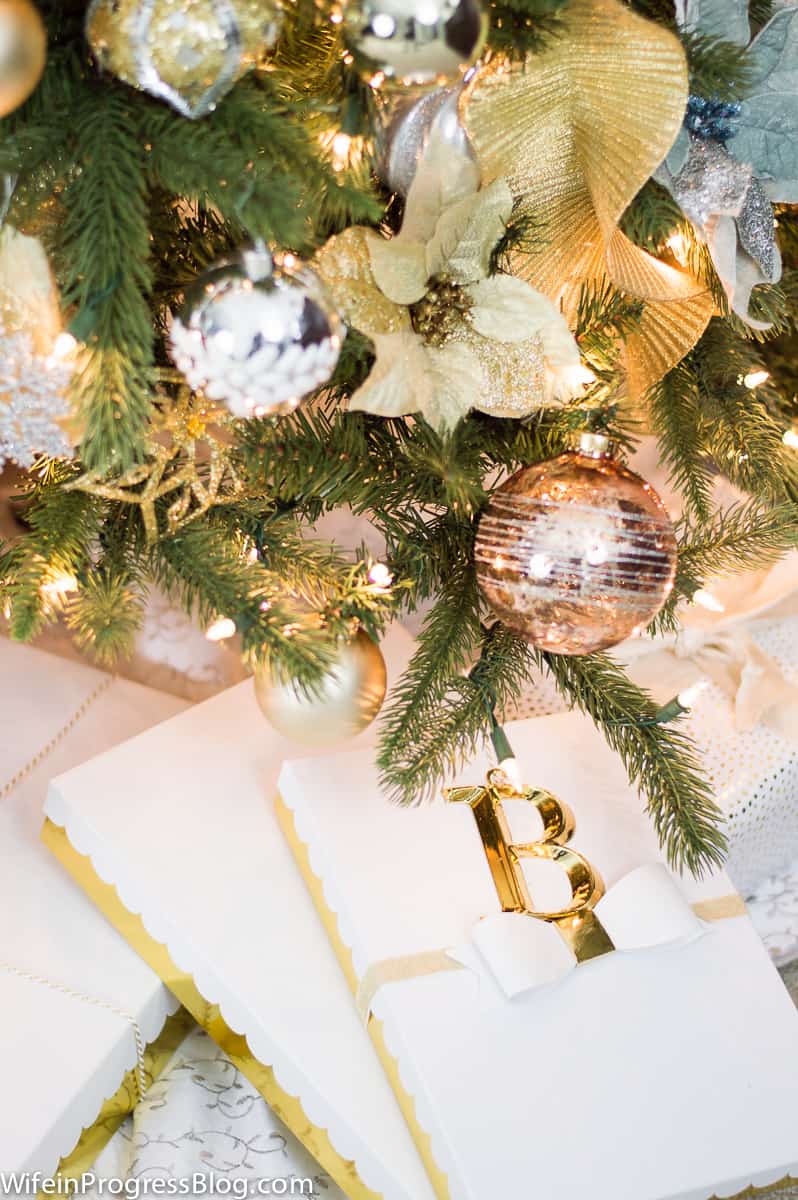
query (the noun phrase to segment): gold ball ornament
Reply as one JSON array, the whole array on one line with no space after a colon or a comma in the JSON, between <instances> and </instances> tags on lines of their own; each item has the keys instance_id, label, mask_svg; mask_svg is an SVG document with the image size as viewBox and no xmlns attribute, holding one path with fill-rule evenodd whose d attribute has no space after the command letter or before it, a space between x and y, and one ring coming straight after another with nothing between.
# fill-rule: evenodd
<instances>
[{"instance_id":1,"label":"gold ball ornament","mask_svg":"<svg viewBox=\"0 0 798 1200\"><path fill-rule=\"evenodd\" d=\"M130 85L168 102L184 116L194 119L206 115L246 72L264 64L266 52L274 45L282 25L282 11L277 0L91 0L86 19L86 37L99 65Z\"/></svg>"},{"instance_id":2,"label":"gold ball ornament","mask_svg":"<svg viewBox=\"0 0 798 1200\"><path fill-rule=\"evenodd\" d=\"M357 735L370 725L380 711L386 691L387 679L385 663L379 646L361 629L350 641L342 645L337 661L324 678L320 690L314 693L305 692L293 682L276 683L267 668L262 668L255 674L255 692L260 707L271 724L283 735L295 741L316 746L329 746Z\"/></svg>"},{"instance_id":3,"label":"gold ball ornament","mask_svg":"<svg viewBox=\"0 0 798 1200\"><path fill-rule=\"evenodd\" d=\"M555 654L584 655L608 648L643 629L661 609L672 590L677 564L677 546L673 527L665 508L650 485L611 457L606 440L587 435L578 450L518 471L496 490L480 520L475 545L476 574L483 594L497 616L536 647Z\"/></svg>"},{"instance_id":4,"label":"gold ball ornament","mask_svg":"<svg viewBox=\"0 0 798 1200\"><path fill-rule=\"evenodd\" d=\"M344 9L342 26L347 47L360 74L375 86L384 81L406 86L440 84L457 81L476 60L483 47L487 30L487 20L477 0L349 0Z\"/></svg>"},{"instance_id":5,"label":"gold ball ornament","mask_svg":"<svg viewBox=\"0 0 798 1200\"><path fill-rule=\"evenodd\" d=\"M0 0L0 117L4 117L22 104L35 89L41 77L45 66L47 41L45 28L37 8L28 0Z\"/></svg>"}]
</instances>

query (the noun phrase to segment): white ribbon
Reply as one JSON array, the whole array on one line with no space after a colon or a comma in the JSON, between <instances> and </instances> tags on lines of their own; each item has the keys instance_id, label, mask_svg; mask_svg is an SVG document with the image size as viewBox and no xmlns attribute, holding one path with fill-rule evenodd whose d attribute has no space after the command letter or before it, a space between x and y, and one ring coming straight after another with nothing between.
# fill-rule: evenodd
<instances>
[{"instance_id":1,"label":"white ribbon","mask_svg":"<svg viewBox=\"0 0 798 1200\"><path fill-rule=\"evenodd\" d=\"M731 628L711 630L685 629L677 637L673 648L677 658L688 659L729 697L733 705L737 730L747 732L761 722L773 727L784 736L798 739L798 688L786 680L777 662L762 650L745 627L733 626Z\"/></svg>"},{"instance_id":2,"label":"white ribbon","mask_svg":"<svg viewBox=\"0 0 798 1200\"><path fill-rule=\"evenodd\" d=\"M490 976L507 999L519 997L543 986L558 983L577 966L577 958L554 924L520 913L498 913L480 921L474 928L471 943L448 952L448 956L481 977ZM627 952L646 950L656 947L685 945L699 938L708 928L684 897L670 874L662 864L649 864L635 869L616 883L596 905L595 911L618 951Z\"/></svg>"}]
</instances>

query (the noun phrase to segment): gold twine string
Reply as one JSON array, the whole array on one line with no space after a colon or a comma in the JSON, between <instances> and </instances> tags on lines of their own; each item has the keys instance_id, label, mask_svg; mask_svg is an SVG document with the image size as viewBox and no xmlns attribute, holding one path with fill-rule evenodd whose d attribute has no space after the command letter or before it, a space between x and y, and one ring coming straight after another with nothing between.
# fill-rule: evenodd
<instances>
[{"instance_id":1,"label":"gold twine string","mask_svg":"<svg viewBox=\"0 0 798 1200\"><path fill-rule=\"evenodd\" d=\"M133 1032L137 1054L136 1077L140 1100L145 1098L148 1088L146 1077L145 1054L145 1045L139 1024L133 1015L103 999L79 992L62 983L23 969L9 963L0 961L0 970L19 978L42 986L71 998L92 1006L103 1009L129 1022Z\"/></svg>"},{"instance_id":2,"label":"gold twine string","mask_svg":"<svg viewBox=\"0 0 798 1200\"><path fill-rule=\"evenodd\" d=\"M144 1099L147 1093L145 1054L145 1045L139 1024L133 1015L103 999L79 992L64 984L0 960L0 970L19 978L48 988L70 998L107 1011L130 1023L134 1036L137 1059L135 1074L140 1100ZM116 678L112 675L106 675L71 715L68 720L47 743L0 788L0 801L5 800L54 750L75 727L94 703L111 685Z\"/></svg>"},{"instance_id":3,"label":"gold twine string","mask_svg":"<svg viewBox=\"0 0 798 1200\"><path fill-rule=\"evenodd\" d=\"M27 778L53 751L80 721L91 706L110 686L114 682L115 676L107 675L102 680L73 713L63 727L21 768L0 789L0 801L5 800L21 782Z\"/></svg>"}]
</instances>

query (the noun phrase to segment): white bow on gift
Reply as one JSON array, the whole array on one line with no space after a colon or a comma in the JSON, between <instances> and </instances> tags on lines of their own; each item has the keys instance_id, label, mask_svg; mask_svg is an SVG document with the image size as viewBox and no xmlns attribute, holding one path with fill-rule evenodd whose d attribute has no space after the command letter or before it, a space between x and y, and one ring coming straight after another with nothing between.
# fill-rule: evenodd
<instances>
[{"instance_id":1,"label":"white bow on gift","mask_svg":"<svg viewBox=\"0 0 798 1200\"><path fill-rule=\"evenodd\" d=\"M448 956L480 977L490 976L509 1000L564 979L578 964L575 954L553 923L523 913L501 912L482 919L474 928L471 942L448 952ZM595 911L618 952L634 952L658 947L686 945L701 936L708 927L684 897L670 874L662 864L649 864L635 869L618 881L596 904ZM740 915L740 906L735 904L735 915Z\"/></svg>"},{"instance_id":2,"label":"white bow on gift","mask_svg":"<svg viewBox=\"0 0 798 1200\"><path fill-rule=\"evenodd\" d=\"M479 979L495 982L502 1003L563 979L578 966L574 953L553 923L524 913L499 912L476 923L469 943L446 950L429 950L374 962L360 979L356 1000L362 1020L368 1022L377 993L385 986L431 975L466 969ZM704 934L712 922L745 915L746 909L741 897L734 893L690 905L663 864L657 863L637 867L612 886L594 908L617 953L684 947Z\"/></svg>"}]
</instances>

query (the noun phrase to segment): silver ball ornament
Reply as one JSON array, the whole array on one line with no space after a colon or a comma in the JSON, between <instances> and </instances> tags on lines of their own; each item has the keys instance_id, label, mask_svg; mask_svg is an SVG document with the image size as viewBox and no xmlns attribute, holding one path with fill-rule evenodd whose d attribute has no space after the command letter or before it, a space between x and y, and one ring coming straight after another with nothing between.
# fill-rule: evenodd
<instances>
[{"instance_id":1,"label":"silver ball ornament","mask_svg":"<svg viewBox=\"0 0 798 1200\"><path fill-rule=\"evenodd\" d=\"M294 410L304 397L328 381L335 367L341 347L341 322L319 278L307 267L295 265L290 255L275 265L266 250L254 249L220 262L202 276L187 294L184 312L173 320L170 336L171 356L193 389L202 390L208 398L222 403L237 417L277 415Z\"/></svg>"},{"instance_id":2,"label":"silver ball ornament","mask_svg":"<svg viewBox=\"0 0 798 1200\"><path fill-rule=\"evenodd\" d=\"M276 682L267 668L259 669L255 677L256 698L265 716L278 731L292 740L320 747L334 744L357 735L371 724L379 712L386 692L387 678L385 663L378 645L360 629L351 640L342 644L337 661L324 677L320 690L313 693L306 692L291 681L283 683Z\"/></svg>"},{"instance_id":3,"label":"silver ball ornament","mask_svg":"<svg viewBox=\"0 0 798 1200\"><path fill-rule=\"evenodd\" d=\"M384 80L403 85L429 85L456 81L479 56L486 36L487 22L478 0L349 0L343 12L343 31L347 47L360 74L374 85Z\"/></svg>"},{"instance_id":4,"label":"silver ball ornament","mask_svg":"<svg viewBox=\"0 0 798 1200\"><path fill-rule=\"evenodd\" d=\"M397 108L378 139L379 171L382 179L391 190L406 197L426 150L433 135L455 150L472 165L475 190L479 184L479 170L468 135L460 120L459 105L464 83L437 88L410 102Z\"/></svg>"}]
</instances>

